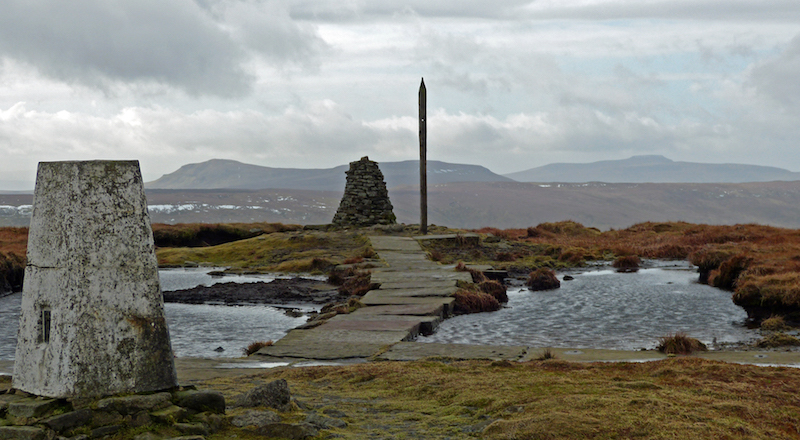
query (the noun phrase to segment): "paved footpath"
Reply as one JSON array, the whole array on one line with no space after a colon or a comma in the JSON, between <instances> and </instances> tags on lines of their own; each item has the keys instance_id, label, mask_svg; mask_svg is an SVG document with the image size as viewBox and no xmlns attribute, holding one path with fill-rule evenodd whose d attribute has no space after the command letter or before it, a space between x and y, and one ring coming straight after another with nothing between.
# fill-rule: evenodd
<instances>
[{"instance_id":1,"label":"paved footpath","mask_svg":"<svg viewBox=\"0 0 800 440\"><path fill-rule=\"evenodd\" d=\"M361 300L365 306L349 314L337 315L319 326L309 329L294 329L272 346L261 349L257 354L264 357L315 360L338 360L373 357L400 342L413 340L420 334L431 334L441 321L452 313L454 299L451 295L456 289L457 281L471 282L471 275L467 272L457 272L450 266L444 266L430 261L416 239L405 237L381 236L370 236L370 240L374 249L385 263L384 267L372 269L372 282L380 283L380 289L369 291Z\"/></svg>"}]
</instances>

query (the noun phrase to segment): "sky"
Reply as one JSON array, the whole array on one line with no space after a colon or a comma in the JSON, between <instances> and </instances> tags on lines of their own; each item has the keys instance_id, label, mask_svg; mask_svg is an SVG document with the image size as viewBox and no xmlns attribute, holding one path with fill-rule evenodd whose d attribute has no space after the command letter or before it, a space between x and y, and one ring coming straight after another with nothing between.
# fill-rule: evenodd
<instances>
[{"instance_id":1,"label":"sky","mask_svg":"<svg viewBox=\"0 0 800 440\"><path fill-rule=\"evenodd\" d=\"M0 180L7 190L32 185L38 161L113 159L139 159L145 180L153 180L186 164L218 158L280 168L330 168L367 156L379 162L418 159L417 92L422 76L428 89L428 159L482 165L501 175L557 162L589 162L656 153L678 161L767 165L800 172L800 2L794 0L330 0L5 0L0 3Z\"/></svg>"}]
</instances>

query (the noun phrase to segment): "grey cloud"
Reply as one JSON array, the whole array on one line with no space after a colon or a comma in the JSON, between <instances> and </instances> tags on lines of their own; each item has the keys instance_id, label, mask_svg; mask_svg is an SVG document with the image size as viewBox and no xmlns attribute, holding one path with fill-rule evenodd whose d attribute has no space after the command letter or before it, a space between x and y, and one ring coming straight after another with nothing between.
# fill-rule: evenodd
<instances>
[{"instance_id":1,"label":"grey cloud","mask_svg":"<svg viewBox=\"0 0 800 440\"><path fill-rule=\"evenodd\" d=\"M355 0L344 2L340 0L293 0L291 4L292 17L308 20L339 21L358 20L371 17L394 17L400 15L415 15L423 17L460 17L489 18L508 20L549 19L577 19L602 20L632 18L727 20L769 20L790 22L800 20L800 4L795 0L767 0L756 2L749 0L692 0L686 1L664 0L651 1L631 0L613 0L575 5L569 2L551 2L544 4L535 0L504 0L488 2L483 0Z\"/></svg>"},{"instance_id":2,"label":"grey cloud","mask_svg":"<svg viewBox=\"0 0 800 440\"><path fill-rule=\"evenodd\" d=\"M195 95L240 96L249 93L253 79L240 66L247 56L217 24L192 1L133 0L129 1L79 0L64 1L6 0L0 4L0 54L28 63L49 77L96 87L107 88L116 81L147 83L163 83Z\"/></svg>"},{"instance_id":3,"label":"grey cloud","mask_svg":"<svg viewBox=\"0 0 800 440\"><path fill-rule=\"evenodd\" d=\"M267 58L280 63L287 63L310 67L318 67L319 55L329 49L324 40L317 34L316 30L311 24L294 22L289 15L288 6L285 1L235 1L225 3L223 16L226 23L233 26L234 32L245 44Z\"/></svg>"},{"instance_id":4,"label":"grey cloud","mask_svg":"<svg viewBox=\"0 0 800 440\"><path fill-rule=\"evenodd\" d=\"M427 17L467 17L490 18L511 18L515 17L520 7L530 4L532 0L498 0L490 2L483 0L360 0L344 2L340 0L296 0L292 2L291 12L293 17L312 20L326 20L335 21L356 20L366 17L384 16L391 17L399 15L415 15Z\"/></svg>"},{"instance_id":5,"label":"grey cloud","mask_svg":"<svg viewBox=\"0 0 800 440\"><path fill-rule=\"evenodd\" d=\"M531 2L533 7L528 11L527 18L555 19L581 19L598 20L621 19L689 19L714 20L772 21L795 22L800 19L800 4L795 0L764 0L756 2L749 0L690 0L686 1L664 0L651 1L629 0L617 0L574 6L565 2L556 7L536 8L536 2Z\"/></svg>"},{"instance_id":6,"label":"grey cloud","mask_svg":"<svg viewBox=\"0 0 800 440\"><path fill-rule=\"evenodd\" d=\"M788 108L800 112L800 73L800 34L791 40L786 48L779 56L759 64L752 69L748 84L753 86L757 91Z\"/></svg>"}]
</instances>

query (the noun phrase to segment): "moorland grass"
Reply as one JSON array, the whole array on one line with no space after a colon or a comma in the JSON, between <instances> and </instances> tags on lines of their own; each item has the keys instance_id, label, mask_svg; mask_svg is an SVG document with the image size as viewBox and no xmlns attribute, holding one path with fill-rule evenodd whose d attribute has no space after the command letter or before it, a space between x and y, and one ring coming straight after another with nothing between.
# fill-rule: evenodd
<instances>
[{"instance_id":1,"label":"moorland grass","mask_svg":"<svg viewBox=\"0 0 800 440\"><path fill-rule=\"evenodd\" d=\"M413 439L477 438L496 439L603 439L620 438L663 439L796 439L800 433L800 401L795 397L800 385L800 371L793 368L778 368L731 364L693 358L678 357L661 361L640 363L572 363L555 359L522 363L481 361L451 362L443 361L383 362L354 365L275 369L245 378L219 378L202 384L224 393L227 399L258 384L281 378L286 379L296 399L321 411L330 408L345 413L348 427L329 431L345 439L382 438ZM231 439L240 434L232 429L212 436L210 440ZM283 415L302 421L302 412Z\"/></svg>"},{"instance_id":2,"label":"moorland grass","mask_svg":"<svg viewBox=\"0 0 800 440\"><path fill-rule=\"evenodd\" d=\"M202 247L216 245L276 232L296 231L303 228L299 225L288 225L277 223L255 222L257 223L229 223L215 224L197 223L175 224L162 224L156 223L152 224L155 247Z\"/></svg>"},{"instance_id":3,"label":"moorland grass","mask_svg":"<svg viewBox=\"0 0 800 440\"><path fill-rule=\"evenodd\" d=\"M334 265L343 263L345 260L374 254L366 237L358 232L351 231L324 232L320 231L292 231L288 232L278 232L214 246L194 248L166 248L157 250L159 265L163 267L182 266L188 262L230 267L234 269L268 272L299 272L322 273Z\"/></svg>"}]
</instances>

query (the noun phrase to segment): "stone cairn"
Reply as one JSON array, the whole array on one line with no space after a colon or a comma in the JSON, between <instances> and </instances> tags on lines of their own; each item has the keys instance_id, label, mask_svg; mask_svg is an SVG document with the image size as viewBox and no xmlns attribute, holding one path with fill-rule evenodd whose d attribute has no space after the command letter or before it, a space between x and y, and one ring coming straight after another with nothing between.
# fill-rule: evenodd
<instances>
[{"instance_id":1,"label":"stone cairn","mask_svg":"<svg viewBox=\"0 0 800 440\"><path fill-rule=\"evenodd\" d=\"M344 194L339 207L331 223L338 226L370 226L378 224L383 225L395 224L396 220L383 176L376 162L369 160L366 156L357 161L350 163L350 168L346 173L347 179Z\"/></svg>"}]
</instances>

